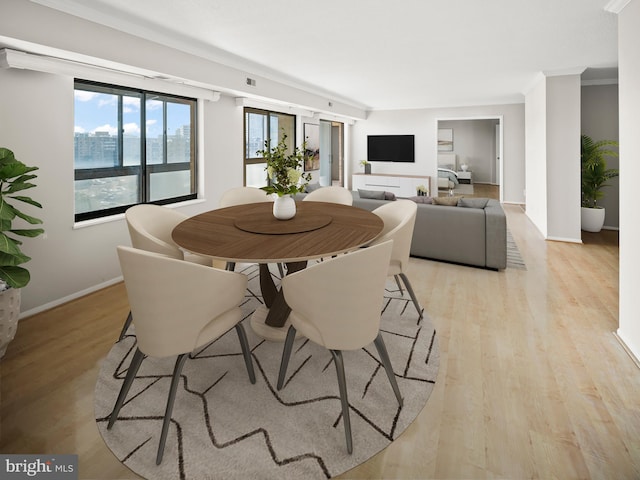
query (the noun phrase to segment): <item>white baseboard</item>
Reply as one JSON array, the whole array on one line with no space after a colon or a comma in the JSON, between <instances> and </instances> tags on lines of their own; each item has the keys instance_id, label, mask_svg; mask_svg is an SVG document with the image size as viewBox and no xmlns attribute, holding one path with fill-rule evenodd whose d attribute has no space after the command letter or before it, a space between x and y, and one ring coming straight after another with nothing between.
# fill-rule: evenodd
<instances>
[{"instance_id":1,"label":"white baseboard","mask_svg":"<svg viewBox=\"0 0 640 480\"><path fill-rule=\"evenodd\" d=\"M545 239L547 240L554 241L559 241L564 242L581 244L583 243L581 239L558 237L549 236Z\"/></svg>"},{"instance_id":2,"label":"white baseboard","mask_svg":"<svg viewBox=\"0 0 640 480\"><path fill-rule=\"evenodd\" d=\"M619 330L613 333L614 336L628 355L638 368L640 368L640 358L639 360L631 349L622 338L619 334Z\"/></svg>"},{"instance_id":3,"label":"white baseboard","mask_svg":"<svg viewBox=\"0 0 640 480\"><path fill-rule=\"evenodd\" d=\"M26 318L50 309L84 296L107 287L123 281L123 277L120 276L102 283L72 294L37 307L20 313L19 320Z\"/></svg>"}]
</instances>

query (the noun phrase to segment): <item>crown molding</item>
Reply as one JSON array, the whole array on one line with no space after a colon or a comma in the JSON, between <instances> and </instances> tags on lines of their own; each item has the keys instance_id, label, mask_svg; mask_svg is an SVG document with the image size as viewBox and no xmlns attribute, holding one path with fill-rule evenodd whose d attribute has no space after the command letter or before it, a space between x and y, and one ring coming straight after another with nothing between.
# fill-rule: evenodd
<instances>
[{"instance_id":1,"label":"crown molding","mask_svg":"<svg viewBox=\"0 0 640 480\"><path fill-rule=\"evenodd\" d=\"M198 98L211 101L218 101L221 93L202 86L189 84L187 80L175 77L167 76L156 72L128 69L126 65L121 65L116 68L89 64L72 60L28 53L3 47L0 51L0 68L24 69L62 75L107 83L114 83L164 93Z\"/></svg>"},{"instance_id":2,"label":"crown molding","mask_svg":"<svg viewBox=\"0 0 640 480\"><path fill-rule=\"evenodd\" d=\"M604 10L611 13L618 14L629 4L630 0L611 0L604 6Z\"/></svg>"}]
</instances>

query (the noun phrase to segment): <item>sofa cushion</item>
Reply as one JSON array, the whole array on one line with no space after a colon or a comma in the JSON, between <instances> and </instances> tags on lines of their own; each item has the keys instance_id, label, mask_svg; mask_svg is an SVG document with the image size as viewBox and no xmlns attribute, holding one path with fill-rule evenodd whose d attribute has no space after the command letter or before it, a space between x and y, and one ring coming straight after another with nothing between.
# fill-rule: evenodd
<instances>
[{"instance_id":1,"label":"sofa cushion","mask_svg":"<svg viewBox=\"0 0 640 480\"><path fill-rule=\"evenodd\" d=\"M360 198L366 199L385 200L385 192L383 191L367 190L358 189L359 194Z\"/></svg>"},{"instance_id":2,"label":"sofa cushion","mask_svg":"<svg viewBox=\"0 0 640 480\"><path fill-rule=\"evenodd\" d=\"M385 191L384 194L384 200L390 201L394 201L396 200L396 196L393 192L389 192Z\"/></svg>"},{"instance_id":3,"label":"sofa cushion","mask_svg":"<svg viewBox=\"0 0 640 480\"><path fill-rule=\"evenodd\" d=\"M309 193L321 188L321 185L317 182L313 183L308 183L306 186L304 191L307 193Z\"/></svg>"},{"instance_id":4,"label":"sofa cushion","mask_svg":"<svg viewBox=\"0 0 640 480\"><path fill-rule=\"evenodd\" d=\"M473 208L477 208L484 209L488 203L489 199L487 198L467 198L463 197L458 200L457 206L460 207Z\"/></svg>"},{"instance_id":5,"label":"sofa cushion","mask_svg":"<svg viewBox=\"0 0 640 480\"><path fill-rule=\"evenodd\" d=\"M453 206L457 206L459 200L463 197L457 196L447 196L443 197L433 197L431 202L435 205Z\"/></svg>"}]
</instances>

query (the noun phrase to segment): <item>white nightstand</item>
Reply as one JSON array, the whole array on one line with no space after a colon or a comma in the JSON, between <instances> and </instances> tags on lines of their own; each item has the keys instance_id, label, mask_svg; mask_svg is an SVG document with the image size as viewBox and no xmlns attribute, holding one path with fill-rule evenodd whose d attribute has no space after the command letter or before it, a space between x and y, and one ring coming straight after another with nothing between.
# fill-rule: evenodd
<instances>
[{"instance_id":1,"label":"white nightstand","mask_svg":"<svg viewBox=\"0 0 640 480\"><path fill-rule=\"evenodd\" d=\"M460 184L471 184L473 183L472 178L472 172L470 171L458 171L456 173Z\"/></svg>"}]
</instances>

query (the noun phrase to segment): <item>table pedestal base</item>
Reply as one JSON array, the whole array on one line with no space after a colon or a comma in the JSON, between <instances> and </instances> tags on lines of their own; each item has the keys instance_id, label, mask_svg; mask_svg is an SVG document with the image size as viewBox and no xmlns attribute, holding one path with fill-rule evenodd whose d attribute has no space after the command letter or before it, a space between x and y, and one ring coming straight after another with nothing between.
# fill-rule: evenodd
<instances>
[{"instance_id":1,"label":"table pedestal base","mask_svg":"<svg viewBox=\"0 0 640 480\"><path fill-rule=\"evenodd\" d=\"M290 323L288 319L282 327L274 327L270 326L265 323L269 310L266 306L262 305L255 310L250 319L250 323L253 330L257 335L267 340L274 341L284 342L287 334Z\"/></svg>"}]
</instances>

